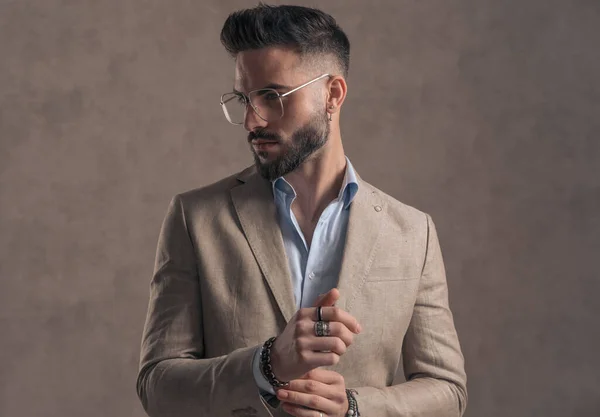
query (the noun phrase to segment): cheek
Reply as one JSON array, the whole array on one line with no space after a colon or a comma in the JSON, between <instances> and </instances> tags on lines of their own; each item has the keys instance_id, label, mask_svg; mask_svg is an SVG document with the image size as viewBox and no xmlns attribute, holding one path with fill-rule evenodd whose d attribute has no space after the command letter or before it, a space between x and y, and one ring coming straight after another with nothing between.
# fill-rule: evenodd
<instances>
[{"instance_id":1,"label":"cheek","mask_svg":"<svg viewBox=\"0 0 600 417\"><path fill-rule=\"evenodd\" d=\"M291 108L289 110L286 108L284 115L281 119L276 122L270 124L267 129L276 133L283 139L285 140L289 139L294 132L302 125L302 117Z\"/></svg>"},{"instance_id":2,"label":"cheek","mask_svg":"<svg viewBox=\"0 0 600 417\"><path fill-rule=\"evenodd\" d=\"M307 120L319 109L319 105L315 97L309 96L301 96L299 95L296 97L291 96L283 103L284 107L284 117L296 120L303 121Z\"/></svg>"},{"instance_id":3,"label":"cheek","mask_svg":"<svg viewBox=\"0 0 600 417\"><path fill-rule=\"evenodd\" d=\"M288 137L313 119L316 111L316 108L312 102L301 102L292 101L284 104L284 117L277 123L277 127L282 133Z\"/></svg>"}]
</instances>

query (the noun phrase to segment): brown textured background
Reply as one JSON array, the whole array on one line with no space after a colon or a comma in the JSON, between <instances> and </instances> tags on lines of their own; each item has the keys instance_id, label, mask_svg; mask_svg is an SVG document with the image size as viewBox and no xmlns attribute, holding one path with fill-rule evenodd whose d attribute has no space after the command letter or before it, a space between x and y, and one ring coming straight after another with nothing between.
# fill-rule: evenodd
<instances>
[{"instance_id":1,"label":"brown textured background","mask_svg":"<svg viewBox=\"0 0 600 417\"><path fill-rule=\"evenodd\" d=\"M386 1L332 0L314 4L333 14L353 42L348 98L342 114L342 131L347 153L363 177L402 201L431 213L437 224L446 261L452 306L467 363L470 400L467 417L600 416L600 260L600 3L596 0L488 0ZM171 195L204 185L252 164L243 130L226 124L218 104L219 95L232 87L233 66L217 39L228 12L257 4L249 1L133 0L0 0L0 417L144 416L134 391L140 341L158 232Z\"/></svg>"}]
</instances>

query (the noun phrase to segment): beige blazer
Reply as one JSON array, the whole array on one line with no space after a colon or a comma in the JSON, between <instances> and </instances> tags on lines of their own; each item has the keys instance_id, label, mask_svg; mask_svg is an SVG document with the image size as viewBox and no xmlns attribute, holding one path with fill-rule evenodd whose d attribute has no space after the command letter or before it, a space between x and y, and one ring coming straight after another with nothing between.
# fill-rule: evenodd
<instances>
[{"instance_id":1,"label":"beige blazer","mask_svg":"<svg viewBox=\"0 0 600 417\"><path fill-rule=\"evenodd\" d=\"M142 339L137 391L145 410L153 417L287 416L281 408L273 409L262 400L253 376L252 361L255 349L271 336L280 334L296 310L288 265L270 185L251 167L218 183L175 196L171 201L159 238L146 322ZM463 359L449 306L444 266L435 228L429 216L394 199L359 178L359 189L351 206L346 244L338 286L341 296L337 305L357 318L363 329L337 365L330 368L344 375L347 388L356 388L359 408L363 417L405 416L418 417L462 416L467 402L466 381Z\"/></svg>"}]
</instances>

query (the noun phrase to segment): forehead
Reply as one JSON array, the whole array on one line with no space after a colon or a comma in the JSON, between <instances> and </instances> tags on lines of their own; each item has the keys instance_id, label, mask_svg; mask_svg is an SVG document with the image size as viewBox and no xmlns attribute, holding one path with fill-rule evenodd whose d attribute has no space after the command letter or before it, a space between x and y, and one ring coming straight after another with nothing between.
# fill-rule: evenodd
<instances>
[{"instance_id":1,"label":"forehead","mask_svg":"<svg viewBox=\"0 0 600 417\"><path fill-rule=\"evenodd\" d=\"M263 88L269 84L294 85L299 74L299 67L300 59L299 55L290 49L278 47L272 47L255 50L239 52L236 58L234 88L239 91L249 91L254 89Z\"/></svg>"}]
</instances>

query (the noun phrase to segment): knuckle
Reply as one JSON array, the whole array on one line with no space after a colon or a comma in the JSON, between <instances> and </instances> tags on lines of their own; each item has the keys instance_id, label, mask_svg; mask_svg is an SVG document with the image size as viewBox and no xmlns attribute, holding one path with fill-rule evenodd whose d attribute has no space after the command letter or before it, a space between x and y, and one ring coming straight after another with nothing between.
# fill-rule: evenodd
<instances>
[{"instance_id":1,"label":"knuckle","mask_svg":"<svg viewBox=\"0 0 600 417\"><path fill-rule=\"evenodd\" d=\"M320 404L321 402L319 397L317 396L312 396L308 402L309 404L307 405L311 408L315 409L319 409L320 408Z\"/></svg>"},{"instance_id":2,"label":"knuckle","mask_svg":"<svg viewBox=\"0 0 600 417\"><path fill-rule=\"evenodd\" d=\"M307 346L307 341L303 338L298 338L296 341L296 350L299 352L306 350Z\"/></svg>"},{"instance_id":3,"label":"knuckle","mask_svg":"<svg viewBox=\"0 0 600 417\"><path fill-rule=\"evenodd\" d=\"M294 331L293 333L296 338L302 335L303 333L303 326L302 321L297 321L294 326Z\"/></svg>"},{"instance_id":4,"label":"knuckle","mask_svg":"<svg viewBox=\"0 0 600 417\"><path fill-rule=\"evenodd\" d=\"M304 350L300 350L299 352L298 350L298 356L301 361L306 362L308 361L308 352Z\"/></svg>"},{"instance_id":5,"label":"knuckle","mask_svg":"<svg viewBox=\"0 0 600 417\"><path fill-rule=\"evenodd\" d=\"M316 382L314 381L308 381L306 385L306 388L307 392L311 393L316 392L317 388Z\"/></svg>"},{"instance_id":6,"label":"knuckle","mask_svg":"<svg viewBox=\"0 0 600 417\"><path fill-rule=\"evenodd\" d=\"M332 334L338 337L348 346L352 343L353 340L351 336L351 332L343 325L339 323L339 327L336 328L336 332Z\"/></svg>"},{"instance_id":7,"label":"knuckle","mask_svg":"<svg viewBox=\"0 0 600 417\"><path fill-rule=\"evenodd\" d=\"M315 336L314 330L315 326L315 322L313 320L309 319L307 319L303 324L303 331L305 335Z\"/></svg>"},{"instance_id":8,"label":"knuckle","mask_svg":"<svg viewBox=\"0 0 600 417\"><path fill-rule=\"evenodd\" d=\"M317 373L315 369L313 369L306 373L307 378L311 380L312 380L316 379L317 375Z\"/></svg>"},{"instance_id":9,"label":"knuckle","mask_svg":"<svg viewBox=\"0 0 600 417\"><path fill-rule=\"evenodd\" d=\"M335 342L335 350L340 352L341 354L345 353L347 349L345 343L340 339L336 339Z\"/></svg>"},{"instance_id":10,"label":"knuckle","mask_svg":"<svg viewBox=\"0 0 600 417\"><path fill-rule=\"evenodd\" d=\"M340 335L343 331L343 325L340 323L335 321L331 321L329 325L330 325L330 335L335 336Z\"/></svg>"}]
</instances>

